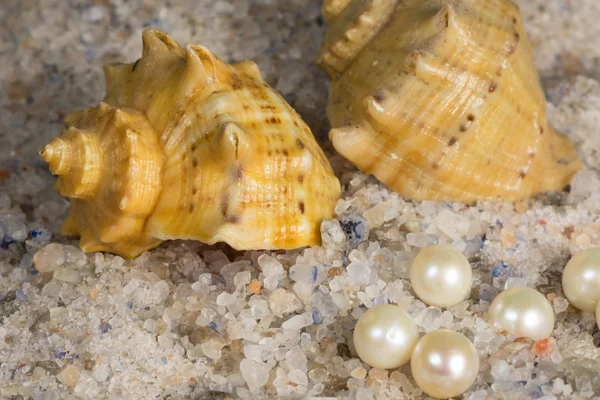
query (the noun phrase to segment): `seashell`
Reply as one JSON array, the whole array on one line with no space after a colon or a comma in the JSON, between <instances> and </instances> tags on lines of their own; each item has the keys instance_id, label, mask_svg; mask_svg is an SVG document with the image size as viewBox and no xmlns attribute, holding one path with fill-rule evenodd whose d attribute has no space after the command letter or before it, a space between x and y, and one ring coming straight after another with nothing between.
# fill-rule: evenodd
<instances>
[{"instance_id":1,"label":"seashell","mask_svg":"<svg viewBox=\"0 0 600 400\"><path fill-rule=\"evenodd\" d=\"M518 7L506 0L324 0L323 13L330 22L318 62L332 77L328 114L332 127L330 137L336 150L362 170L375 176L392 189L410 199L449 200L468 202L485 199L517 200L540 192L563 189L581 166L571 140L556 133L547 120L545 100Z\"/></svg>"},{"instance_id":2,"label":"seashell","mask_svg":"<svg viewBox=\"0 0 600 400\"><path fill-rule=\"evenodd\" d=\"M255 63L247 61L231 64L224 63L203 46L189 45L184 49L164 32L146 29L143 34L143 56L133 64L106 65L107 95L99 106L71 114L66 118L67 130L44 147L41 153L53 173L59 176L56 188L61 195L71 198L71 210L61 230L65 236L81 235L80 246L85 251L107 251L131 258L169 239L194 239L208 243L225 242L237 249L289 249L320 243L320 221L331 217L340 192L340 185L308 127L282 97L265 83Z\"/></svg>"}]
</instances>

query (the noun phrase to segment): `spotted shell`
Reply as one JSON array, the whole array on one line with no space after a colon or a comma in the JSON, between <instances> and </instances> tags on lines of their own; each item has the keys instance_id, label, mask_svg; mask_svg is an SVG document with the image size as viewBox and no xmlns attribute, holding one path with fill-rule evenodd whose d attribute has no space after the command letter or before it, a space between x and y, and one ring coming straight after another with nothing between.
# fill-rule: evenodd
<instances>
[{"instance_id":1,"label":"spotted shell","mask_svg":"<svg viewBox=\"0 0 600 400\"><path fill-rule=\"evenodd\" d=\"M108 251L130 258L169 239L195 239L208 243L225 242L237 249L289 249L320 243L319 221L332 216L335 203L340 194L340 185L310 130L300 117L262 78L256 65L251 60L227 65L205 48L197 45L181 46L169 36L157 30L146 30L143 34L143 56L133 64L106 65L107 95L99 106L69 115L66 120L68 129L44 147L41 153L53 173L59 176L56 188L64 196L71 198L71 209L63 228L63 235L81 235L81 248L85 251Z\"/></svg>"},{"instance_id":2,"label":"spotted shell","mask_svg":"<svg viewBox=\"0 0 600 400\"><path fill-rule=\"evenodd\" d=\"M518 6L507 0L325 0L322 13L330 22L318 62L332 77L328 114L332 127L330 137L336 150L365 172L373 174L389 187L408 198L424 200L450 200L468 202L485 199L517 200L541 192L564 189L581 166L571 140L556 133L546 118L546 103Z\"/></svg>"}]
</instances>

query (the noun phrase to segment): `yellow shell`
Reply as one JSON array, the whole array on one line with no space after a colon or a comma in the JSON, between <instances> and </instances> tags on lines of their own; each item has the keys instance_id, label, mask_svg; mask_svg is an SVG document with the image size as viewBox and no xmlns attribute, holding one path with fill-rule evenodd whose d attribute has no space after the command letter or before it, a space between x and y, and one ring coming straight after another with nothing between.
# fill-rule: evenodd
<instances>
[{"instance_id":1,"label":"yellow shell","mask_svg":"<svg viewBox=\"0 0 600 400\"><path fill-rule=\"evenodd\" d=\"M109 251L130 258L169 239L196 239L210 244L222 241L237 249L289 249L320 243L319 227L321 220L332 216L335 203L340 194L340 186L309 128L283 98L264 82L256 65L251 60L227 65L208 50L198 45L189 45L184 49L164 32L147 29L143 34L143 56L133 64L106 65L107 95L99 106L69 115L66 120L68 129L44 147L41 153L53 173L59 176L56 188L63 195L71 198L71 211L63 227L63 235L81 235L81 248L85 251Z\"/></svg>"},{"instance_id":2,"label":"yellow shell","mask_svg":"<svg viewBox=\"0 0 600 400\"><path fill-rule=\"evenodd\" d=\"M329 27L318 62L332 77L328 114L332 127L330 136L337 151L365 172L373 174L389 187L408 198L470 202L485 199L517 200L540 192L563 189L581 166L571 140L557 134L546 119L546 103L518 7L508 0L324 0L323 13L329 20Z\"/></svg>"}]
</instances>

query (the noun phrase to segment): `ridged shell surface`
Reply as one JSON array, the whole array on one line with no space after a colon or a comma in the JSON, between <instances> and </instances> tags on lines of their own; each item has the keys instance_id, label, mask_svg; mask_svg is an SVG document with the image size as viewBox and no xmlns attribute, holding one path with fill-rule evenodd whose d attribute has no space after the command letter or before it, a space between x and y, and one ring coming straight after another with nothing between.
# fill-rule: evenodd
<instances>
[{"instance_id":1,"label":"ridged shell surface","mask_svg":"<svg viewBox=\"0 0 600 400\"><path fill-rule=\"evenodd\" d=\"M337 151L365 172L373 174L390 188L409 198L469 202L486 199L516 200L542 192L563 189L581 167L572 141L553 130L546 117L546 104L518 6L506 0L325 0L322 11L330 23L318 62L332 77L328 114L332 127L330 136Z\"/></svg>"},{"instance_id":2,"label":"ridged shell surface","mask_svg":"<svg viewBox=\"0 0 600 400\"><path fill-rule=\"evenodd\" d=\"M185 49L165 33L147 29L143 34L143 56L133 64L106 65L107 93L103 103L96 107L69 115L66 121L69 128L40 151L52 171L59 176L56 188L63 195L71 198L71 211L63 227L64 235L81 235L81 246L84 251L109 251L130 258L169 239L196 239L207 243L226 242L236 249L289 249L320 243L319 227L321 220L332 216L335 203L340 194L340 185L308 127L284 99L264 82L256 65L251 60L227 65L202 46L188 45Z\"/></svg>"}]
</instances>

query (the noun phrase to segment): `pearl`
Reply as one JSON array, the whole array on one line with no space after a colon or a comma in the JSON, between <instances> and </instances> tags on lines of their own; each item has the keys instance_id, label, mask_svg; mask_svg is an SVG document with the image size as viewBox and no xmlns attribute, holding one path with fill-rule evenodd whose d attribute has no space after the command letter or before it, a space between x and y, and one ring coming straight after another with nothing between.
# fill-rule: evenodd
<instances>
[{"instance_id":1,"label":"pearl","mask_svg":"<svg viewBox=\"0 0 600 400\"><path fill-rule=\"evenodd\" d=\"M419 337L416 325L406 313L396 305L379 305L370 309L360 317L354 329L353 340L356 351L361 360L373 367L383 369L391 369L396 368L408 362Z\"/></svg>"},{"instance_id":2,"label":"pearl","mask_svg":"<svg viewBox=\"0 0 600 400\"><path fill-rule=\"evenodd\" d=\"M450 246L436 245L423 249L415 258L410 269L410 281L416 295L426 304L443 307L449 307L459 303L469 296L472 286L472 270L468 261L462 253Z\"/></svg>"},{"instance_id":3,"label":"pearl","mask_svg":"<svg viewBox=\"0 0 600 400\"><path fill-rule=\"evenodd\" d=\"M572 257L564 269L562 279L562 284L565 295L571 304L582 311L590 312L594 312L597 304L600 300L600 248L592 248L581 252Z\"/></svg>"},{"instance_id":4,"label":"pearl","mask_svg":"<svg viewBox=\"0 0 600 400\"><path fill-rule=\"evenodd\" d=\"M555 321L553 309L549 302L542 294L535 290L527 287L516 287L502 292L495 298L490 306L488 313L488 318L492 324L514 335L522 337L526 337L537 340L549 337L552 333Z\"/></svg>"},{"instance_id":5,"label":"pearl","mask_svg":"<svg viewBox=\"0 0 600 400\"><path fill-rule=\"evenodd\" d=\"M423 391L430 396L443 399L459 396L470 388L477 378L479 369L479 356L474 346L463 334L445 329L441 329L427 334L418 342L413 352L411 360L411 371L416 382Z\"/></svg>"}]
</instances>

